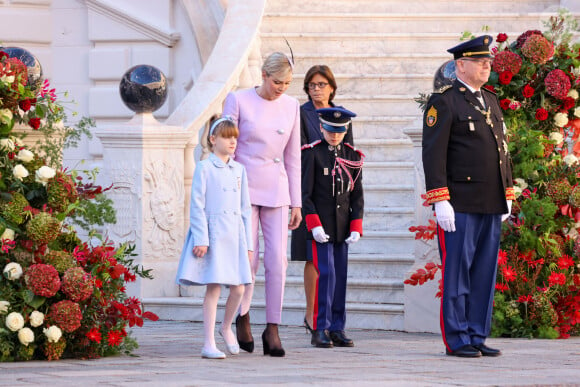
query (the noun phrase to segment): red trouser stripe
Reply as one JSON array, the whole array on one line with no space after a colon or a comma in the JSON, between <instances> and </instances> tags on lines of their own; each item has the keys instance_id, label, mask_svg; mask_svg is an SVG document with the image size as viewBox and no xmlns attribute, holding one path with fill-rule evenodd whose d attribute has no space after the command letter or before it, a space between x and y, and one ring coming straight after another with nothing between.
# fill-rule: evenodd
<instances>
[{"instance_id":1,"label":"red trouser stripe","mask_svg":"<svg viewBox=\"0 0 580 387\"><path fill-rule=\"evenodd\" d=\"M318 256L316 242L315 240L312 240L312 261L315 268L318 274L316 280L315 294L313 312L313 325L312 327L315 331L317 328L318 310L318 306L319 302L318 301L319 277Z\"/></svg>"},{"instance_id":2,"label":"red trouser stripe","mask_svg":"<svg viewBox=\"0 0 580 387\"><path fill-rule=\"evenodd\" d=\"M439 244L441 257L442 267L441 271L442 291L440 309L440 325L441 329L442 337L444 344L449 351L451 350L448 345L445 334L445 327L443 315L443 293L445 288L444 275L445 271L446 255L446 251L444 230L438 225L437 235L438 235Z\"/></svg>"}]
</instances>

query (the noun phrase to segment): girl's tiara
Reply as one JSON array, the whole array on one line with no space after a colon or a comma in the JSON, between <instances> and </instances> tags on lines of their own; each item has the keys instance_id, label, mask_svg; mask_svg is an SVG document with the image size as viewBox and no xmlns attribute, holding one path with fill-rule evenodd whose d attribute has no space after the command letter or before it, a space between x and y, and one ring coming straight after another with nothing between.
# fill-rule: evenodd
<instances>
[{"instance_id":1,"label":"girl's tiara","mask_svg":"<svg viewBox=\"0 0 580 387\"><path fill-rule=\"evenodd\" d=\"M229 121L235 124L231 116L224 116L218 119L213 122L210 128L209 134L210 136L214 134L213 133L215 129L220 123L225 121Z\"/></svg>"}]
</instances>

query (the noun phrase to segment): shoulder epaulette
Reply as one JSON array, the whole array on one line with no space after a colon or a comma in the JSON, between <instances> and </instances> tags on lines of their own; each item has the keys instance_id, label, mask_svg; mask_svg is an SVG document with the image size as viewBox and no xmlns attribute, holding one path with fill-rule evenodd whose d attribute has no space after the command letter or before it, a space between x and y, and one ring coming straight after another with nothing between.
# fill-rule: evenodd
<instances>
[{"instance_id":1,"label":"shoulder epaulette","mask_svg":"<svg viewBox=\"0 0 580 387\"><path fill-rule=\"evenodd\" d=\"M433 94L441 94L450 89L454 86L451 85L445 85L433 91Z\"/></svg>"},{"instance_id":2,"label":"shoulder epaulette","mask_svg":"<svg viewBox=\"0 0 580 387\"><path fill-rule=\"evenodd\" d=\"M484 90L495 95L496 95L496 92L485 87L482 87L481 90Z\"/></svg>"},{"instance_id":3,"label":"shoulder epaulette","mask_svg":"<svg viewBox=\"0 0 580 387\"><path fill-rule=\"evenodd\" d=\"M307 144L306 144L301 147L301 150L303 150L307 149L312 148L322 142L321 140L318 140L311 143Z\"/></svg>"},{"instance_id":4,"label":"shoulder epaulette","mask_svg":"<svg viewBox=\"0 0 580 387\"><path fill-rule=\"evenodd\" d=\"M348 143L345 142L344 145L348 147L357 152L360 156L362 158L366 157L363 152L358 149L352 145Z\"/></svg>"}]
</instances>

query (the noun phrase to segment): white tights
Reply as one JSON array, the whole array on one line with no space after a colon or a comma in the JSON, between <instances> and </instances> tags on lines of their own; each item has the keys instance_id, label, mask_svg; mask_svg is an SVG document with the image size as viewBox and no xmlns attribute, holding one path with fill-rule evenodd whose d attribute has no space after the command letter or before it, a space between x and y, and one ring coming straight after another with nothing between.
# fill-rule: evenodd
<instances>
[{"instance_id":1,"label":"white tights","mask_svg":"<svg viewBox=\"0 0 580 387\"><path fill-rule=\"evenodd\" d=\"M221 288L221 284L207 284L203 307L204 333L204 348L213 350L217 349L215 341L215 326L218 300L220 295ZM225 341L231 345L237 343L236 337L231 330L231 326L235 315L239 307L244 291L244 285L239 285L235 286L229 286L229 295L226 303L224 317L220 329Z\"/></svg>"}]
</instances>

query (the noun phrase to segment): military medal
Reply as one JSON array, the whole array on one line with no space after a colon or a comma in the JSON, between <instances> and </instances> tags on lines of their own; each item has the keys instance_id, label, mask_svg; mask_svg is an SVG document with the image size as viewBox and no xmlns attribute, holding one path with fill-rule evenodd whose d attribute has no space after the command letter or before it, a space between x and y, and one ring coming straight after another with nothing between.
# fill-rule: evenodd
<instances>
[{"instance_id":1,"label":"military medal","mask_svg":"<svg viewBox=\"0 0 580 387\"><path fill-rule=\"evenodd\" d=\"M488 106L487 110L484 110L472 104L473 107L485 117L485 120L487 124L491 127L493 127L493 124L491 118L491 110Z\"/></svg>"}]
</instances>

